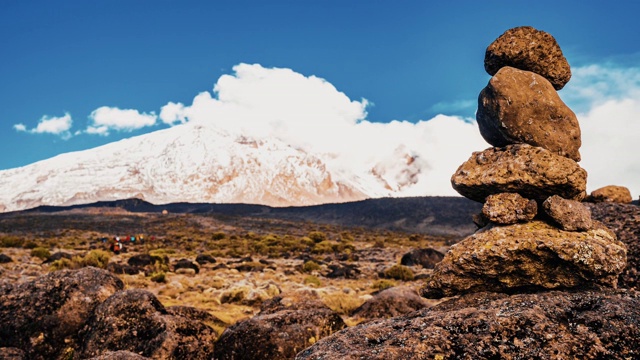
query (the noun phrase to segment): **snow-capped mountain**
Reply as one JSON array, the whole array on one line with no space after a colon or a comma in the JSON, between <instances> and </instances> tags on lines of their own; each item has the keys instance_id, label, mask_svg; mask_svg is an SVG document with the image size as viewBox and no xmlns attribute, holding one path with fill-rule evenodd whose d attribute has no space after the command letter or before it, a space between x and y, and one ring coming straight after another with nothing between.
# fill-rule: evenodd
<instances>
[{"instance_id":1,"label":"snow-capped mountain","mask_svg":"<svg viewBox=\"0 0 640 360\"><path fill-rule=\"evenodd\" d=\"M275 206L304 205L352 201L375 197L394 196L405 186L411 186L416 182L414 174L420 171L411 155L403 153L396 154L395 159L384 159L362 174L331 167L331 154L313 154L273 138L261 139L231 133L209 125L187 123L182 125L119 141L92 149L64 154L19 168L0 171L0 212L16 211L44 205L62 206L130 198L139 198L157 204L176 202L247 203ZM392 168L393 174L384 172Z\"/></svg>"}]
</instances>

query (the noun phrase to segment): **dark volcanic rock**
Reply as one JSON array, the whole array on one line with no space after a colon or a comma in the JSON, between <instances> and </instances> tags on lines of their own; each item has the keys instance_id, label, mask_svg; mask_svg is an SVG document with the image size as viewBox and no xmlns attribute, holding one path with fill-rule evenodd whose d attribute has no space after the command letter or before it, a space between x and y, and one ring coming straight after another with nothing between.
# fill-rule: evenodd
<instances>
[{"instance_id":1,"label":"dark volcanic rock","mask_svg":"<svg viewBox=\"0 0 640 360\"><path fill-rule=\"evenodd\" d=\"M327 266L331 271L324 276L331 279L337 278L354 279L358 277L361 272L355 264L331 264Z\"/></svg>"},{"instance_id":2,"label":"dark volcanic rock","mask_svg":"<svg viewBox=\"0 0 640 360\"><path fill-rule=\"evenodd\" d=\"M519 70L511 67L504 67L495 74L479 95L476 117L482 137L491 145L499 147L517 143L524 143L545 148L555 154L568 157L576 161L580 161L581 133L577 117L569 107L564 104L549 82L544 78L532 72Z\"/></svg>"},{"instance_id":3,"label":"dark volcanic rock","mask_svg":"<svg viewBox=\"0 0 640 360\"><path fill-rule=\"evenodd\" d=\"M431 269L444 258L444 254L434 249L430 248L417 248L419 249L414 249L403 255L400 262L402 264L400 265L411 266L419 265L427 269Z\"/></svg>"},{"instance_id":4,"label":"dark volcanic rock","mask_svg":"<svg viewBox=\"0 0 640 360\"><path fill-rule=\"evenodd\" d=\"M39 277L32 281L13 286L9 285L0 286L0 343L0 347L15 347L24 351L27 359L55 359L76 342L76 335L97 306L114 293L124 287L122 281L107 271L91 267L87 267L79 270L60 270Z\"/></svg>"},{"instance_id":5,"label":"dark volcanic rock","mask_svg":"<svg viewBox=\"0 0 640 360\"><path fill-rule=\"evenodd\" d=\"M484 64L485 69L489 75L493 75L503 67L508 66L537 73L551 82L556 90L561 90L571 77L570 67L559 46L552 35L529 26L523 26L509 29L486 48Z\"/></svg>"},{"instance_id":6,"label":"dark volcanic rock","mask_svg":"<svg viewBox=\"0 0 640 360\"><path fill-rule=\"evenodd\" d=\"M200 254L196 257L195 261L199 264L201 265L209 263L216 263L216 259L213 256L204 254Z\"/></svg>"},{"instance_id":7,"label":"dark volcanic rock","mask_svg":"<svg viewBox=\"0 0 640 360\"><path fill-rule=\"evenodd\" d=\"M71 260L72 259L72 255L68 253L60 252L56 252L47 258L43 263L49 263L65 258L63 259L67 259Z\"/></svg>"},{"instance_id":8,"label":"dark volcanic rock","mask_svg":"<svg viewBox=\"0 0 640 360\"><path fill-rule=\"evenodd\" d=\"M537 203L533 200L527 199L516 193L501 193L499 194L489 195L486 199L483 208L483 213L487 219L493 222L501 224L513 224L519 222L524 222L532 220L537 213Z\"/></svg>"},{"instance_id":9,"label":"dark volcanic rock","mask_svg":"<svg viewBox=\"0 0 640 360\"><path fill-rule=\"evenodd\" d=\"M0 359L5 360L26 360L25 353L21 350L17 348L8 348L0 347Z\"/></svg>"},{"instance_id":10,"label":"dark volcanic rock","mask_svg":"<svg viewBox=\"0 0 640 360\"><path fill-rule=\"evenodd\" d=\"M0 254L0 263L8 263L13 261L12 258L5 254Z\"/></svg>"},{"instance_id":11,"label":"dark volcanic rock","mask_svg":"<svg viewBox=\"0 0 640 360\"><path fill-rule=\"evenodd\" d=\"M391 319L374 321L346 329L319 342L297 355L298 360L348 360L365 359L372 360L495 359L640 359L640 293L635 291L607 290L583 290L570 292L552 291L539 293L510 295L485 293L469 294L436 306Z\"/></svg>"},{"instance_id":12,"label":"dark volcanic rock","mask_svg":"<svg viewBox=\"0 0 640 360\"><path fill-rule=\"evenodd\" d=\"M590 229L592 226L591 214L588 208L580 202L577 201L564 199L556 195L553 195L543 202L543 206L545 213L559 225L563 230L572 231L584 231Z\"/></svg>"},{"instance_id":13,"label":"dark volcanic rock","mask_svg":"<svg viewBox=\"0 0 640 360\"><path fill-rule=\"evenodd\" d=\"M199 273L199 269L198 265L194 264L194 263L187 259L179 259L174 265L174 271L176 271L179 269L193 269L197 275Z\"/></svg>"},{"instance_id":14,"label":"dark volcanic rock","mask_svg":"<svg viewBox=\"0 0 640 360\"><path fill-rule=\"evenodd\" d=\"M124 351L109 351L102 355L97 356L85 360L146 360L151 358L142 356L132 352L128 351Z\"/></svg>"},{"instance_id":15,"label":"dark volcanic rock","mask_svg":"<svg viewBox=\"0 0 640 360\"><path fill-rule=\"evenodd\" d=\"M593 191L590 195L588 200L592 202L610 202L627 204L632 202L632 197L629 189L623 186L610 185L598 189Z\"/></svg>"},{"instance_id":16,"label":"dark volcanic rock","mask_svg":"<svg viewBox=\"0 0 640 360\"><path fill-rule=\"evenodd\" d=\"M144 356L156 359L211 359L213 352L213 344L216 338L215 331L204 323L181 316L169 314L165 308L152 293L142 290L125 290L117 293L107 299L98 307L81 332L81 346L78 352L81 358L93 357L104 354L110 351L127 350Z\"/></svg>"},{"instance_id":17,"label":"dark volcanic rock","mask_svg":"<svg viewBox=\"0 0 640 360\"><path fill-rule=\"evenodd\" d=\"M550 196L557 195L567 199L581 200L585 195L587 172L574 161L568 158L554 154L545 149L524 144L508 145L503 148L489 148L481 152L474 152L470 158L459 167L451 179L453 188L462 195L477 202L484 202L487 196L500 193L518 193L526 198L535 200L540 204Z\"/></svg>"},{"instance_id":18,"label":"dark volcanic rock","mask_svg":"<svg viewBox=\"0 0 640 360\"><path fill-rule=\"evenodd\" d=\"M128 264L132 266L142 267L146 266L153 265L159 258L151 256L150 254L136 254L138 255L134 255L128 260Z\"/></svg>"},{"instance_id":19,"label":"dark volcanic rock","mask_svg":"<svg viewBox=\"0 0 640 360\"><path fill-rule=\"evenodd\" d=\"M619 277L619 287L632 288L640 289L640 207L629 204L607 203L598 203L596 204L584 203L591 211L591 215L594 220L600 221L614 232L620 241L627 245L627 265L623 272Z\"/></svg>"},{"instance_id":20,"label":"dark volcanic rock","mask_svg":"<svg viewBox=\"0 0 640 360\"><path fill-rule=\"evenodd\" d=\"M571 232L558 229L541 221L533 221L527 223L504 226L490 225L451 247L442 262L437 264L423 291L423 296L433 298L480 291L513 292L529 289L549 289L570 288L597 283L613 287L616 286L618 276L626 265L626 246L617 240L613 232L600 223L594 223L593 229L583 232Z\"/></svg>"},{"instance_id":21,"label":"dark volcanic rock","mask_svg":"<svg viewBox=\"0 0 640 360\"><path fill-rule=\"evenodd\" d=\"M429 301L419 296L416 290L407 286L399 286L382 290L351 313L352 317L370 320L381 319L399 316L432 305Z\"/></svg>"},{"instance_id":22,"label":"dark volcanic rock","mask_svg":"<svg viewBox=\"0 0 640 360\"><path fill-rule=\"evenodd\" d=\"M111 262L107 264L107 270L113 273L118 274L123 274L134 275L138 274L141 270L137 267L126 264L121 264L113 262Z\"/></svg>"}]
</instances>

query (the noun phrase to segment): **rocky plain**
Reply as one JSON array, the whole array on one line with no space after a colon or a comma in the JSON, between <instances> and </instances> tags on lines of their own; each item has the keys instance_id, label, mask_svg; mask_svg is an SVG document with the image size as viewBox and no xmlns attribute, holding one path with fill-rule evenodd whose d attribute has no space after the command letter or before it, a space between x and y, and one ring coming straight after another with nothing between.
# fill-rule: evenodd
<instances>
[{"instance_id":1,"label":"rocky plain","mask_svg":"<svg viewBox=\"0 0 640 360\"><path fill-rule=\"evenodd\" d=\"M452 176L452 187L467 199L386 199L375 202L286 210L227 208L226 212L186 204L163 208L135 201L70 208L44 209L0 215L0 359L640 359L640 273L640 208L626 188L612 185L587 193L587 172L580 167L580 128L576 116L557 95L571 77L570 67L554 37L528 26L507 30L487 47L484 66L492 78L479 95L477 118L480 133L492 147L473 153ZM117 254L111 251L114 236L121 237L125 248Z\"/></svg>"}]
</instances>

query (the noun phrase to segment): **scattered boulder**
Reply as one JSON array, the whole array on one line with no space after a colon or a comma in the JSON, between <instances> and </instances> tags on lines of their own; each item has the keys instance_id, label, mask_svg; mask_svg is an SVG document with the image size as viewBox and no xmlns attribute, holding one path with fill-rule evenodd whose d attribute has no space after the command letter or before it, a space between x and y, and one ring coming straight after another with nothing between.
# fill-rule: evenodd
<instances>
[{"instance_id":1,"label":"scattered boulder","mask_svg":"<svg viewBox=\"0 0 640 360\"><path fill-rule=\"evenodd\" d=\"M590 194L589 199L590 202L598 203L599 202L607 202L620 203L627 204L632 202L632 197L629 189L623 186L609 185L595 190Z\"/></svg>"},{"instance_id":2,"label":"scattered boulder","mask_svg":"<svg viewBox=\"0 0 640 360\"><path fill-rule=\"evenodd\" d=\"M6 263L13 262L13 259L9 256L5 254L0 253L0 263Z\"/></svg>"},{"instance_id":3,"label":"scattered boulder","mask_svg":"<svg viewBox=\"0 0 640 360\"><path fill-rule=\"evenodd\" d=\"M81 359L102 355L110 351L126 350L146 357L158 359L211 359L213 352L213 345L217 335L213 329L201 322L177 315L171 315L151 292L136 289L117 292L97 307L94 313L80 333L81 343L78 353Z\"/></svg>"},{"instance_id":4,"label":"scattered boulder","mask_svg":"<svg viewBox=\"0 0 640 360\"><path fill-rule=\"evenodd\" d=\"M493 76L503 67L508 66L523 70L535 72L548 80L556 90L562 89L571 78L571 72L570 67L559 46L552 35L529 26L523 26L509 29L488 46L485 53L484 66L488 74Z\"/></svg>"},{"instance_id":5,"label":"scattered boulder","mask_svg":"<svg viewBox=\"0 0 640 360\"><path fill-rule=\"evenodd\" d=\"M215 263L217 262L215 258L213 256L205 254L198 254L195 260L198 264L203 265L209 263Z\"/></svg>"},{"instance_id":6,"label":"scattered boulder","mask_svg":"<svg viewBox=\"0 0 640 360\"><path fill-rule=\"evenodd\" d=\"M433 273L423 289L422 295L429 298L438 298L473 292L489 291L502 292L513 292L530 289L547 289L570 288L596 283L616 287L618 276L626 266L626 246L617 240L613 232L600 223L595 222L591 230L583 232L571 232L558 229L542 221L533 221L528 223L505 226L490 225L452 246L443 259L435 268Z\"/></svg>"},{"instance_id":7,"label":"scattered boulder","mask_svg":"<svg viewBox=\"0 0 640 360\"><path fill-rule=\"evenodd\" d=\"M513 224L519 222L525 222L530 221L537 215L537 203L533 200L527 199L516 193L498 193L500 194L489 195L486 199L482 211L486 218L493 222L500 224Z\"/></svg>"},{"instance_id":8,"label":"scattered boulder","mask_svg":"<svg viewBox=\"0 0 640 360\"><path fill-rule=\"evenodd\" d=\"M555 195L548 198L544 201L543 206L545 212L553 221L559 225L561 229L568 231L585 231L591 228L592 226L591 214L588 208L580 202L573 200L567 200Z\"/></svg>"},{"instance_id":9,"label":"scattered boulder","mask_svg":"<svg viewBox=\"0 0 640 360\"><path fill-rule=\"evenodd\" d=\"M581 132L577 118L573 111L564 104L550 83L543 77L532 72L520 70L510 67L503 67L491 78L488 84L481 92L478 99L478 106L476 117L482 137L493 146L500 147L517 143L523 143L544 148L555 154L568 157L576 161L580 161Z\"/></svg>"},{"instance_id":10,"label":"scattered boulder","mask_svg":"<svg viewBox=\"0 0 640 360\"><path fill-rule=\"evenodd\" d=\"M402 265L408 266L412 266L419 265L426 269L434 269L432 268L444 258L444 254L432 248L418 248L410 251L402 256L400 263Z\"/></svg>"},{"instance_id":11,"label":"scattered boulder","mask_svg":"<svg viewBox=\"0 0 640 360\"><path fill-rule=\"evenodd\" d=\"M365 319L368 321L399 316L432 305L429 301L421 297L415 289L407 286L398 286L382 290L353 311L350 315L355 318Z\"/></svg>"},{"instance_id":12,"label":"scattered boulder","mask_svg":"<svg viewBox=\"0 0 640 360\"><path fill-rule=\"evenodd\" d=\"M477 202L484 202L487 196L504 192L517 193L526 198L535 200L540 204L550 196L558 195L566 199L581 200L585 196L587 172L574 161L568 158L554 154L545 149L524 144L507 145L503 148L489 148L481 152L474 152L471 157L457 169L451 180L453 188L462 195Z\"/></svg>"},{"instance_id":13,"label":"scattered boulder","mask_svg":"<svg viewBox=\"0 0 640 360\"><path fill-rule=\"evenodd\" d=\"M43 263L43 264L50 263L62 259L66 259L71 260L73 256L71 254L63 252L57 252L53 254L50 255Z\"/></svg>"},{"instance_id":14,"label":"scattered boulder","mask_svg":"<svg viewBox=\"0 0 640 360\"><path fill-rule=\"evenodd\" d=\"M157 261L163 262L163 259L159 257L153 256L149 254L136 254L138 255L134 255L128 259L127 263L132 266L141 267L143 267L153 265Z\"/></svg>"},{"instance_id":15,"label":"scattered boulder","mask_svg":"<svg viewBox=\"0 0 640 360\"><path fill-rule=\"evenodd\" d=\"M199 266L187 259L180 259L173 265L174 269L175 272L179 269L193 269L197 275L199 272Z\"/></svg>"},{"instance_id":16,"label":"scattered boulder","mask_svg":"<svg viewBox=\"0 0 640 360\"><path fill-rule=\"evenodd\" d=\"M268 302L264 310L252 318L240 321L225 330L216 344L214 358L220 360L265 359L293 359L297 353L311 345L320 339L346 327L339 315L325 306L318 302L304 303L293 306L287 306L279 303L283 297L277 297Z\"/></svg>"},{"instance_id":17,"label":"scattered boulder","mask_svg":"<svg viewBox=\"0 0 640 360\"><path fill-rule=\"evenodd\" d=\"M358 277L361 272L356 264L331 264L326 267L331 271L324 276L331 279L337 278L354 279Z\"/></svg>"},{"instance_id":18,"label":"scattered boulder","mask_svg":"<svg viewBox=\"0 0 640 360\"><path fill-rule=\"evenodd\" d=\"M627 265L623 272L619 276L618 283L619 287L640 289L640 207L630 204L608 203L584 203L591 211L592 219L599 221L614 231L620 241L626 245L627 249Z\"/></svg>"},{"instance_id":19,"label":"scattered boulder","mask_svg":"<svg viewBox=\"0 0 640 360\"><path fill-rule=\"evenodd\" d=\"M118 274L122 274L135 275L139 273L140 269L137 267L126 264L122 264L114 262L109 262L107 265L107 270L113 273Z\"/></svg>"},{"instance_id":20,"label":"scattered boulder","mask_svg":"<svg viewBox=\"0 0 640 360\"><path fill-rule=\"evenodd\" d=\"M603 289L601 290L553 291L512 295L491 293L468 294L403 316L370 322L351 327L320 341L298 354L296 360L327 359L359 360L408 359L422 360L447 359L640 359L640 303L640 292L634 291Z\"/></svg>"},{"instance_id":21,"label":"scattered boulder","mask_svg":"<svg viewBox=\"0 0 640 360\"><path fill-rule=\"evenodd\" d=\"M0 341L0 347L9 347L18 348L25 352L25 359L55 359L76 342L76 335L97 306L114 293L124 288L122 281L107 271L91 267L86 267L78 270L63 270L52 272L25 283L14 285L4 284L0 286Z\"/></svg>"},{"instance_id":22,"label":"scattered boulder","mask_svg":"<svg viewBox=\"0 0 640 360\"><path fill-rule=\"evenodd\" d=\"M149 360L150 358L142 356L133 352L120 350L121 351L108 351L101 355L87 359L88 360Z\"/></svg>"}]
</instances>

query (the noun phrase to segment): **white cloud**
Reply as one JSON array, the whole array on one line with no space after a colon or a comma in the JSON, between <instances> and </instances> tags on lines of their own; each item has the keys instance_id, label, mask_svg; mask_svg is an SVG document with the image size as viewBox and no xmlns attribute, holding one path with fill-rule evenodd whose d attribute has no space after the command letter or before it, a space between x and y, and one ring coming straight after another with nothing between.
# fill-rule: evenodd
<instances>
[{"instance_id":1,"label":"white cloud","mask_svg":"<svg viewBox=\"0 0 640 360\"><path fill-rule=\"evenodd\" d=\"M70 113L65 113L65 115L61 117L55 117L43 116L36 127L29 130L24 124L20 123L13 126L16 131L22 132L26 132L34 134L50 134L57 135L64 139L67 139L71 137L69 130L72 125L72 119Z\"/></svg>"},{"instance_id":2,"label":"white cloud","mask_svg":"<svg viewBox=\"0 0 640 360\"><path fill-rule=\"evenodd\" d=\"M414 123L403 121L393 121L389 123L376 123L366 120L368 100L363 99L359 101L351 100L326 80L313 76L305 76L289 69L265 68L259 65L238 64L233 75L223 75L216 84L213 93L204 92L197 95L190 106L170 103L163 107L160 117L162 121L169 124L186 121L215 125L230 132L263 137L276 137L296 147L322 154L330 160L328 164L337 174L358 173L374 171L380 172L391 188L396 188L410 177L418 180L417 185L404 188L403 195L456 195L450 184L450 178L460 164L469 158L472 152L484 149L488 146L481 137L474 121L453 116L440 115L431 120ZM407 155L414 159L411 165L407 165Z\"/></svg>"},{"instance_id":3,"label":"white cloud","mask_svg":"<svg viewBox=\"0 0 640 360\"><path fill-rule=\"evenodd\" d=\"M86 130L86 133L91 134L108 135L111 130L120 131L127 131L127 132L154 125L156 122L157 116L153 112L149 114L145 113L141 113L136 110L130 109L121 109L114 107L103 106L93 111L89 116L91 123Z\"/></svg>"}]
</instances>

